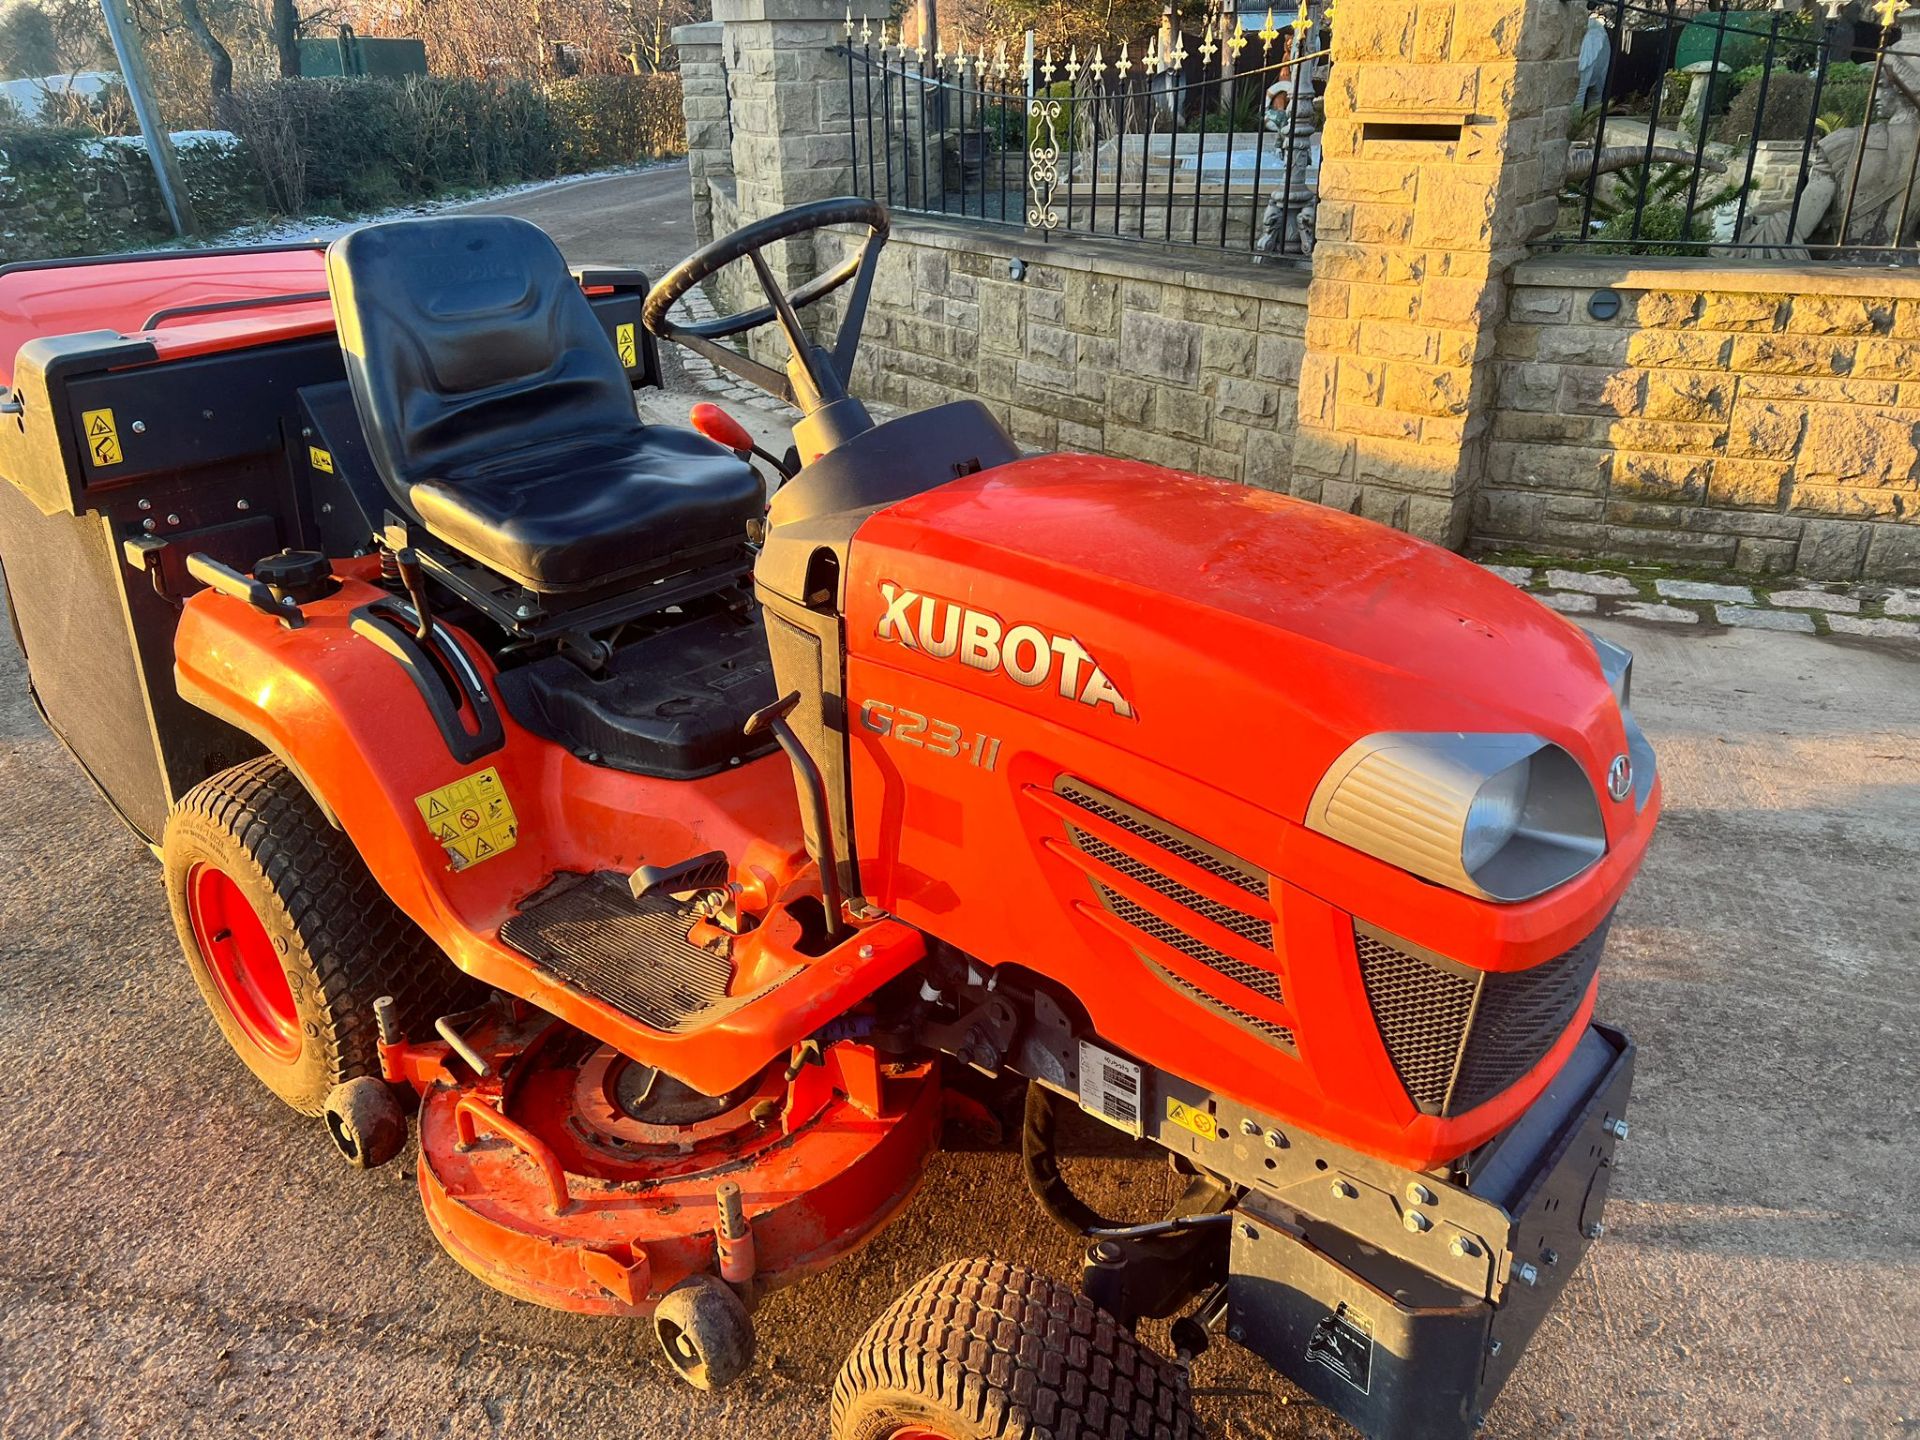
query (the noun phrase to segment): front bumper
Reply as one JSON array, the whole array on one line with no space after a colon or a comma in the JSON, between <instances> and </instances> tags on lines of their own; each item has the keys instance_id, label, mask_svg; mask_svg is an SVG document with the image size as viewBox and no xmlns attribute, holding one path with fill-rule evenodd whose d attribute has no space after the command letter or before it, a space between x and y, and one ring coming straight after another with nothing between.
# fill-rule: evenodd
<instances>
[{"instance_id":1,"label":"front bumper","mask_svg":"<svg viewBox=\"0 0 1920 1440\"><path fill-rule=\"evenodd\" d=\"M1456 1164L1447 1180L1351 1154L1292 1163L1294 1146L1270 1147L1265 1173L1236 1211L1228 1277L1227 1333L1375 1440L1450 1440L1471 1435L1601 1228L1614 1151L1623 1133L1635 1048L1623 1033L1593 1024L1550 1086L1513 1125Z\"/></svg>"}]
</instances>

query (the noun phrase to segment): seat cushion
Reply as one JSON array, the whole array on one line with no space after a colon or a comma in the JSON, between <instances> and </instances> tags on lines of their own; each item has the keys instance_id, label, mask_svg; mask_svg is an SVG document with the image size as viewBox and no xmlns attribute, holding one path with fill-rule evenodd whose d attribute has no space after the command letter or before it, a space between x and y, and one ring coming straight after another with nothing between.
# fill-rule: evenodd
<instances>
[{"instance_id":1,"label":"seat cushion","mask_svg":"<svg viewBox=\"0 0 1920 1440\"><path fill-rule=\"evenodd\" d=\"M500 456L484 467L414 483L408 493L414 510L435 537L537 592L597 587L658 568L663 558L744 539L746 521L764 512L765 492L752 469L723 447L691 431L653 425L611 438L596 438Z\"/></svg>"},{"instance_id":2,"label":"seat cushion","mask_svg":"<svg viewBox=\"0 0 1920 1440\"><path fill-rule=\"evenodd\" d=\"M759 478L731 452L690 431L642 425L635 412L630 380L606 332L552 240L525 220L496 216L461 216L391 222L353 231L329 247L328 274L348 378L374 465L390 494L442 542L536 591L581 590L706 562L715 544L744 543L745 523L766 508Z\"/></svg>"}]
</instances>

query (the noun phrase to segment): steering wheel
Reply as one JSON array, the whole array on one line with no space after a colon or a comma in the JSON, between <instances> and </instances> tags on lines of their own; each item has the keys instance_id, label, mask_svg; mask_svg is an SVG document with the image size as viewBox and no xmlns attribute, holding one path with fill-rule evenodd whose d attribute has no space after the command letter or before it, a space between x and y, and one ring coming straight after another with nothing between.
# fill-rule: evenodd
<instances>
[{"instance_id":1,"label":"steering wheel","mask_svg":"<svg viewBox=\"0 0 1920 1440\"><path fill-rule=\"evenodd\" d=\"M840 197L808 203L749 224L700 248L664 276L645 298L642 321L653 335L682 345L809 413L845 396L878 257L890 231L887 207L866 198ZM864 224L869 231L856 254L792 292L785 292L761 252L768 245L838 224ZM667 313L690 289L743 257L751 262L768 305L703 322L679 323ZM777 320L802 373L796 378L716 342ZM850 283L854 286L830 352L810 341L796 313Z\"/></svg>"}]
</instances>

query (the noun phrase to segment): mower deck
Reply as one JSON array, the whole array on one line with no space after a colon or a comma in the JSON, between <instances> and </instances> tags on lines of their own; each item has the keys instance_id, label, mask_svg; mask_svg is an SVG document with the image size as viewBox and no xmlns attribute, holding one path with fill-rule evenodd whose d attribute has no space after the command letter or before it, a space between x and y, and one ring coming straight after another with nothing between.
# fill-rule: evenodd
<instances>
[{"instance_id":1,"label":"mower deck","mask_svg":"<svg viewBox=\"0 0 1920 1440\"><path fill-rule=\"evenodd\" d=\"M737 1288L755 1295L823 1267L882 1227L910 1196L939 1135L940 1093L931 1065L884 1066L870 1048L843 1042L787 1080L778 1064L724 1097L706 1097L566 1027L537 1016L522 1022L483 1021L465 1042L488 1060L488 1075L454 1081L444 1068L424 1092L419 1115L419 1188L430 1227L452 1257L479 1279L516 1298L560 1309L604 1315L641 1316L690 1275L719 1270ZM396 1051L397 1068L419 1074L421 1061L467 1069L439 1044ZM722 1244L723 1185L737 1185L746 1234Z\"/></svg>"}]
</instances>

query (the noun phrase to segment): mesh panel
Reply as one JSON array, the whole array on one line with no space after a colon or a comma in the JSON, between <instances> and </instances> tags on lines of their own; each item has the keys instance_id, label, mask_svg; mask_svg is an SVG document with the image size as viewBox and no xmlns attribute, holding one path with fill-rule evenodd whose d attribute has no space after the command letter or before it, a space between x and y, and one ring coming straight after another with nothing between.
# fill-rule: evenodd
<instances>
[{"instance_id":1,"label":"mesh panel","mask_svg":"<svg viewBox=\"0 0 1920 1440\"><path fill-rule=\"evenodd\" d=\"M571 985L658 1030L683 1034L712 1022L785 982L785 973L751 996L728 996L731 962L688 942L692 913L663 898L634 901L623 876L602 873L555 889L509 919L500 932L501 939Z\"/></svg>"},{"instance_id":2,"label":"mesh panel","mask_svg":"<svg viewBox=\"0 0 1920 1440\"><path fill-rule=\"evenodd\" d=\"M1356 929L1356 948L1370 1004L1388 1054L1411 1098L1425 1114L1462 1114L1512 1086L1553 1047L1578 1009L1602 955L1611 917L1577 946L1529 970L1495 974L1434 962L1399 950L1385 940Z\"/></svg>"},{"instance_id":3,"label":"mesh panel","mask_svg":"<svg viewBox=\"0 0 1920 1440\"><path fill-rule=\"evenodd\" d=\"M1267 951L1274 947L1271 923L1205 897L1085 831L1070 826L1068 833L1073 842L1080 850L1147 889L1155 891Z\"/></svg>"},{"instance_id":4,"label":"mesh panel","mask_svg":"<svg viewBox=\"0 0 1920 1440\"><path fill-rule=\"evenodd\" d=\"M1197 986L1143 956L1149 966L1158 977L1204 1007L1259 1035L1268 1042L1291 1050L1295 1047L1294 1034L1290 1027L1256 1017L1220 1001Z\"/></svg>"},{"instance_id":5,"label":"mesh panel","mask_svg":"<svg viewBox=\"0 0 1920 1440\"><path fill-rule=\"evenodd\" d=\"M1274 972L1231 957L1207 945L1110 888L1096 885L1103 903L1119 918L1159 942L1276 1002L1281 1000L1279 977Z\"/></svg>"},{"instance_id":6,"label":"mesh panel","mask_svg":"<svg viewBox=\"0 0 1920 1440\"><path fill-rule=\"evenodd\" d=\"M1177 832L1105 794L1066 776L1056 781L1056 794L1094 815L1263 900L1268 898L1268 879L1264 873Z\"/></svg>"},{"instance_id":7,"label":"mesh panel","mask_svg":"<svg viewBox=\"0 0 1920 1440\"><path fill-rule=\"evenodd\" d=\"M1580 1005L1600 960L1610 923L1610 918L1580 944L1555 958L1526 971L1487 976L1448 1109L1460 1113L1493 1097L1519 1080L1558 1040Z\"/></svg>"},{"instance_id":8,"label":"mesh panel","mask_svg":"<svg viewBox=\"0 0 1920 1440\"><path fill-rule=\"evenodd\" d=\"M1387 1052L1411 1098L1424 1113L1439 1113L1447 1098L1465 1031L1471 1017L1478 982L1473 974L1440 969L1367 934L1355 932L1363 983Z\"/></svg>"}]
</instances>

